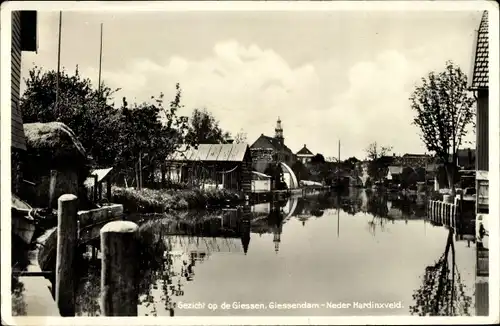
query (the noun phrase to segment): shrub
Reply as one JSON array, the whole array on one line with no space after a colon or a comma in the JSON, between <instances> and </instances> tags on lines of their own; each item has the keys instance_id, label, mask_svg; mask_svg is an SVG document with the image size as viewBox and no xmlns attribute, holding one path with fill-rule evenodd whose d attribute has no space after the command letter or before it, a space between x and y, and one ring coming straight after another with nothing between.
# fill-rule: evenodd
<instances>
[{"instance_id":1,"label":"shrub","mask_svg":"<svg viewBox=\"0 0 500 326\"><path fill-rule=\"evenodd\" d=\"M209 206L215 206L240 200L238 193L224 189L210 189L206 190L194 189L177 190L169 189L162 189L158 190L148 189L137 190L132 188L112 187L112 191L113 201L124 205L125 210L133 212L152 212L163 213L172 210L197 209Z\"/></svg>"}]
</instances>

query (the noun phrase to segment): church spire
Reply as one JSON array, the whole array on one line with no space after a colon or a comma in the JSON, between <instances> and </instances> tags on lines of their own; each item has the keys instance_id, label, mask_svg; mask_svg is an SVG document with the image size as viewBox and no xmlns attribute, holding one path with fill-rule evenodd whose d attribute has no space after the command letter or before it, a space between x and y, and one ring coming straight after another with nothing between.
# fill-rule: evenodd
<instances>
[{"instance_id":1,"label":"church spire","mask_svg":"<svg viewBox=\"0 0 500 326\"><path fill-rule=\"evenodd\" d=\"M275 130L275 138L282 144L284 144L283 129L281 125L281 120L279 116L278 118Z\"/></svg>"}]
</instances>

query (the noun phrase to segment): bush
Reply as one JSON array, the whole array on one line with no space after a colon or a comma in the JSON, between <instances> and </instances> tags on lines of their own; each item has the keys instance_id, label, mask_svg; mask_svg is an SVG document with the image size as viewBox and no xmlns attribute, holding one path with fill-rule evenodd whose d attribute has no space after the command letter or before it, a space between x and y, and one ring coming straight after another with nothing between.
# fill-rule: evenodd
<instances>
[{"instance_id":1,"label":"bush","mask_svg":"<svg viewBox=\"0 0 500 326\"><path fill-rule=\"evenodd\" d=\"M162 189L158 190L148 189L137 190L132 188L112 187L112 193L113 201L123 205L125 210L133 212L152 212L163 213L172 210L180 210L205 208L208 206L215 206L224 204L228 202L236 202L240 200L238 193L224 189L210 189L206 190L194 189L175 190L173 189Z\"/></svg>"}]
</instances>

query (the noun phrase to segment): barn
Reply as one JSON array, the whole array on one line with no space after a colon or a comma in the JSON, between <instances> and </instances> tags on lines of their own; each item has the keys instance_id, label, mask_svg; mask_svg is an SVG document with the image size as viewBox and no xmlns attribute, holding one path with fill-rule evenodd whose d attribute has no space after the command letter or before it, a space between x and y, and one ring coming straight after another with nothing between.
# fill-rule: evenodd
<instances>
[{"instance_id":1,"label":"barn","mask_svg":"<svg viewBox=\"0 0 500 326\"><path fill-rule=\"evenodd\" d=\"M225 189L238 191L242 191L247 193L251 192L252 172L252 160L249 145L240 143L241 144L199 144L196 148L192 147L182 146L175 152L166 159L166 178L171 182L177 182L186 183L192 186L204 189L210 188Z\"/></svg>"}]
</instances>

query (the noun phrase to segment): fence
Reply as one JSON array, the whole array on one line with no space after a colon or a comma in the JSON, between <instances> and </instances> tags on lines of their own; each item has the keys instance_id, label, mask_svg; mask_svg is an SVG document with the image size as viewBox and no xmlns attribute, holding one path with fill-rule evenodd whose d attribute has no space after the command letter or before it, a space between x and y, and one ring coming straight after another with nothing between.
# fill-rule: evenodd
<instances>
[{"instance_id":1,"label":"fence","mask_svg":"<svg viewBox=\"0 0 500 326\"><path fill-rule=\"evenodd\" d=\"M429 219L434 223L444 225L453 228L457 228L458 217L460 216L460 209L458 205L441 201L437 201L431 200L428 204L427 210L428 210L427 214Z\"/></svg>"}]
</instances>

